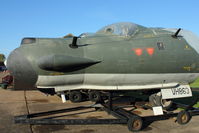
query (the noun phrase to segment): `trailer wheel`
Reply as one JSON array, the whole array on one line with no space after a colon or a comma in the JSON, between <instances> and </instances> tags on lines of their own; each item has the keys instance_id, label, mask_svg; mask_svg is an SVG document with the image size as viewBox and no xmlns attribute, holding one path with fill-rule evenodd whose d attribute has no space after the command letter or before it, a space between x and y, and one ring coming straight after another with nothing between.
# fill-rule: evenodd
<instances>
[{"instance_id":1,"label":"trailer wheel","mask_svg":"<svg viewBox=\"0 0 199 133\"><path fill-rule=\"evenodd\" d=\"M89 100L93 102L100 102L101 100L101 93L98 91L93 91L89 92Z\"/></svg>"},{"instance_id":2,"label":"trailer wheel","mask_svg":"<svg viewBox=\"0 0 199 133\"><path fill-rule=\"evenodd\" d=\"M178 124L182 125L186 124L191 120L191 116L189 112L185 111L180 111L182 112L179 112L177 116L177 120Z\"/></svg>"},{"instance_id":3,"label":"trailer wheel","mask_svg":"<svg viewBox=\"0 0 199 133\"><path fill-rule=\"evenodd\" d=\"M129 131L134 131L132 132L140 131L141 130L143 126L143 122L142 118L138 116L135 116L129 119L127 125L128 123L128 127Z\"/></svg>"},{"instance_id":4,"label":"trailer wheel","mask_svg":"<svg viewBox=\"0 0 199 133\"><path fill-rule=\"evenodd\" d=\"M83 100L83 96L81 92L79 91L71 91L69 94L69 100L74 103L81 102Z\"/></svg>"}]
</instances>

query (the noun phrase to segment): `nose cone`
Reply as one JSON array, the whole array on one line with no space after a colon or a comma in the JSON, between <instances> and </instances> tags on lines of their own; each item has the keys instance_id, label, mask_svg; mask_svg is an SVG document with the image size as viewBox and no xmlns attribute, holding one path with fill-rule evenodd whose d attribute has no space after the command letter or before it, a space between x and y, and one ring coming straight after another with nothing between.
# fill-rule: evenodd
<instances>
[{"instance_id":1,"label":"nose cone","mask_svg":"<svg viewBox=\"0 0 199 133\"><path fill-rule=\"evenodd\" d=\"M9 55L9 56L7 60L7 67L11 74L14 78L14 90L30 90L35 89L35 84L37 80L37 76L38 77L36 73L33 69L32 66L28 60L22 53L20 50L20 48L19 48L15 50Z\"/></svg>"}]
</instances>

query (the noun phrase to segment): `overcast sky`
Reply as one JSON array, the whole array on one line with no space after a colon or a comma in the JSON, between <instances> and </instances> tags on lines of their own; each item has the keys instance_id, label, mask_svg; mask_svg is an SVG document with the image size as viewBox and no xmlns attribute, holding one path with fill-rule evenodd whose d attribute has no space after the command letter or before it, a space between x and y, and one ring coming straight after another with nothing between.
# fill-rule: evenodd
<instances>
[{"instance_id":1,"label":"overcast sky","mask_svg":"<svg viewBox=\"0 0 199 133\"><path fill-rule=\"evenodd\" d=\"M23 37L61 37L69 33L73 33L74 35L78 35L84 32L94 32L107 24L111 24L117 22L133 22L144 26L151 27L179 28L187 29L192 31L199 36L199 0L130 0L0 0L0 53L7 55L14 49L18 47Z\"/></svg>"}]
</instances>

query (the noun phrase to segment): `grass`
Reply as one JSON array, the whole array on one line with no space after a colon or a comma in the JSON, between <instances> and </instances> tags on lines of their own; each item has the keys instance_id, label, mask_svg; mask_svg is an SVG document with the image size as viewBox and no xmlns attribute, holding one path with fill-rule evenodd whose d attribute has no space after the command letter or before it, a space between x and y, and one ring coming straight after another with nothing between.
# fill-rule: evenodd
<instances>
[{"instance_id":1,"label":"grass","mask_svg":"<svg viewBox=\"0 0 199 133\"><path fill-rule=\"evenodd\" d=\"M190 83L190 87L195 88L199 88L199 78L197 79L191 84ZM199 101L198 103L194 105L194 107L199 108ZM198 97L197 94L196 97Z\"/></svg>"},{"instance_id":2,"label":"grass","mask_svg":"<svg viewBox=\"0 0 199 133\"><path fill-rule=\"evenodd\" d=\"M190 87L195 88L199 88L199 78L197 79L191 84L190 83ZM198 103L194 105L194 107L199 108L199 101ZM197 94L196 97L198 97ZM194 93L194 92L193 91L193 93Z\"/></svg>"},{"instance_id":3,"label":"grass","mask_svg":"<svg viewBox=\"0 0 199 133\"><path fill-rule=\"evenodd\" d=\"M193 106L193 107L198 108L199 108L199 101L198 103Z\"/></svg>"},{"instance_id":4,"label":"grass","mask_svg":"<svg viewBox=\"0 0 199 133\"><path fill-rule=\"evenodd\" d=\"M199 88L199 78L197 79L191 84L189 85L193 88Z\"/></svg>"},{"instance_id":5,"label":"grass","mask_svg":"<svg viewBox=\"0 0 199 133\"><path fill-rule=\"evenodd\" d=\"M192 92L193 96L191 97L184 98L174 99L174 103L175 102L188 105L195 101L196 101L196 100L199 96L199 92L196 92L194 91ZM198 100L197 105L196 103L193 107L199 108L199 102Z\"/></svg>"}]
</instances>

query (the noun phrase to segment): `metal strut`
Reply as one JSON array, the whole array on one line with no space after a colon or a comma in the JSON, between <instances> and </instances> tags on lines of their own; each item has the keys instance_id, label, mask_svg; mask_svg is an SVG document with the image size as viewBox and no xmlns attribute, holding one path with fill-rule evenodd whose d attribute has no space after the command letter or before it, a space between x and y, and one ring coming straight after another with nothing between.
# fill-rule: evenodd
<instances>
[{"instance_id":1,"label":"metal strut","mask_svg":"<svg viewBox=\"0 0 199 133\"><path fill-rule=\"evenodd\" d=\"M112 92L110 90L108 98L109 110L112 111Z\"/></svg>"},{"instance_id":2,"label":"metal strut","mask_svg":"<svg viewBox=\"0 0 199 133\"><path fill-rule=\"evenodd\" d=\"M63 113L71 112L76 111L83 110L91 108L95 108L95 106L79 106L81 107L70 108L58 110L49 111L47 112L35 113L26 115L16 116L14 119L15 123L25 124L40 125L79 125L102 124L125 124L127 123L127 119L124 117L120 115L115 115L119 119L51 119L54 117L43 117L46 116ZM112 111L108 109L106 105L106 108L105 106L103 107L107 109L105 110L112 114ZM43 118L38 118L41 117Z\"/></svg>"}]
</instances>

